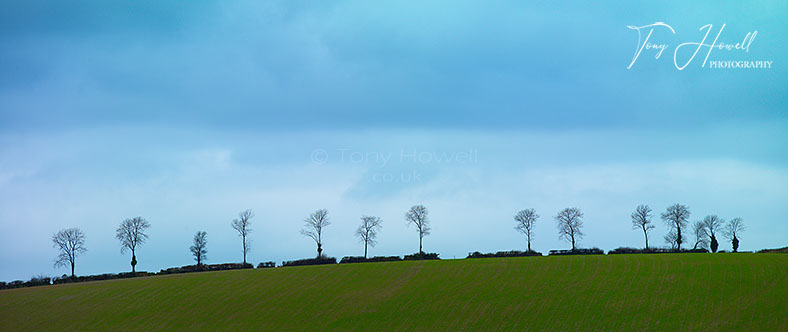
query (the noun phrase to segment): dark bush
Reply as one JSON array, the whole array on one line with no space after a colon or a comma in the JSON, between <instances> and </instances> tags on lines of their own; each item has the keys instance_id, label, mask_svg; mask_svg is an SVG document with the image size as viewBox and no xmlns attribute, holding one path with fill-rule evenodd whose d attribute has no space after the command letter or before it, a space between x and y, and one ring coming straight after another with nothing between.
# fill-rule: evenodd
<instances>
[{"instance_id":1,"label":"dark bush","mask_svg":"<svg viewBox=\"0 0 788 332\"><path fill-rule=\"evenodd\" d=\"M81 276L73 277L65 275L59 278L52 279L53 284L57 284L77 282L95 281L104 280L119 279L139 277L152 276L157 274L141 271L135 272L128 272L116 274L112 274L110 273L97 275Z\"/></svg>"},{"instance_id":2,"label":"dark bush","mask_svg":"<svg viewBox=\"0 0 788 332\"><path fill-rule=\"evenodd\" d=\"M565 250L550 250L548 254L552 256L557 255L604 255L605 253L604 251L598 248L581 248L583 249Z\"/></svg>"},{"instance_id":3,"label":"dark bush","mask_svg":"<svg viewBox=\"0 0 788 332\"><path fill-rule=\"evenodd\" d=\"M166 269L162 269L158 274L165 274L188 273L192 272L213 271L231 270L240 269L250 269L254 267L252 264L246 263L224 263L222 264L217 264L207 265L203 264L199 265L190 265L179 267L175 267Z\"/></svg>"},{"instance_id":4,"label":"dark bush","mask_svg":"<svg viewBox=\"0 0 788 332\"><path fill-rule=\"evenodd\" d=\"M23 287L30 287L35 286L50 285L51 283L51 278L46 276L34 276L28 281L23 284Z\"/></svg>"},{"instance_id":5,"label":"dark bush","mask_svg":"<svg viewBox=\"0 0 788 332\"><path fill-rule=\"evenodd\" d=\"M537 256L542 256L541 252L531 251L521 251L513 250L511 251L499 251L495 253L482 253L477 251L469 254L466 258L480 258L501 257L514 257Z\"/></svg>"},{"instance_id":6,"label":"dark bush","mask_svg":"<svg viewBox=\"0 0 788 332\"><path fill-rule=\"evenodd\" d=\"M272 268L276 266L276 263L272 261L267 261L269 262L263 262L259 263L257 267L258 269L263 268Z\"/></svg>"},{"instance_id":7,"label":"dark bush","mask_svg":"<svg viewBox=\"0 0 788 332\"><path fill-rule=\"evenodd\" d=\"M608 251L608 254L645 254L668 253L672 253L677 251L672 249L660 248L654 248L644 249L624 247L620 247L613 250Z\"/></svg>"},{"instance_id":8,"label":"dark bush","mask_svg":"<svg viewBox=\"0 0 788 332\"><path fill-rule=\"evenodd\" d=\"M782 247L784 248L768 249L763 249L758 251L758 253L788 253L788 247Z\"/></svg>"},{"instance_id":9,"label":"dark bush","mask_svg":"<svg viewBox=\"0 0 788 332\"><path fill-rule=\"evenodd\" d=\"M296 260L292 261L283 261L282 266L295 266L314 265L333 264L337 264L336 258L332 257L321 256L316 258Z\"/></svg>"},{"instance_id":10,"label":"dark bush","mask_svg":"<svg viewBox=\"0 0 788 332\"><path fill-rule=\"evenodd\" d=\"M159 275L175 274L182 273L208 271L207 265L191 265L179 267L174 267L160 270Z\"/></svg>"},{"instance_id":11,"label":"dark bush","mask_svg":"<svg viewBox=\"0 0 788 332\"><path fill-rule=\"evenodd\" d=\"M25 282L21 280L17 280L6 283L7 282L0 282L0 289L8 289L24 287Z\"/></svg>"},{"instance_id":12,"label":"dark bush","mask_svg":"<svg viewBox=\"0 0 788 332\"><path fill-rule=\"evenodd\" d=\"M440 259L438 253L427 253L422 252L418 253L415 253L410 255L406 255L404 256L404 260L435 260Z\"/></svg>"},{"instance_id":13,"label":"dark bush","mask_svg":"<svg viewBox=\"0 0 788 332\"><path fill-rule=\"evenodd\" d=\"M339 264L348 263L352 263L375 262L398 261L400 261L403 259L398 256L377 256L370 258L365 258L362 256L345 256L340 260Z\"/></svg>"},{"instance_id":14,"label":"dark bush","mask_svg":"<svg viewBox=\"0 0 788 332\"><path fill-rule=\"evenodd\" d=\"M691 249L678 251L674 249L666 248L657 248L641 249L624 247L620 247L615 249L608 252L609 256L611 254L650 254L673 253L708 253L708 250L703 248Z\"/></svg>"}]
</instances>

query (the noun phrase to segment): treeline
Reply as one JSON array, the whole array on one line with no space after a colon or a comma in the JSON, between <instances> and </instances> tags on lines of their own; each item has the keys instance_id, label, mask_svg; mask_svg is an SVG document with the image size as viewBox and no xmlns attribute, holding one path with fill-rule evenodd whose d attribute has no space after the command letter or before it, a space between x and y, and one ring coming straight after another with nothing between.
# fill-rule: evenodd
<instances>
[{"instance_id":1,"label":"treeline","mask_svg":"<svg viewBox=\"0 0 788 332\"><path fill-rule=\"evenodd\" d=\"M0 282L0 289L4 289L39 286L57 284L141 277L185 273L246 269L253 269L254 265L247 263L224 263L222 264L200 264L162 269L159 273L143 272L127 272L115 274L110 273L97 275L79 276L71 276L65 275L53 278L42 276L36 276L27 281L18 280L10 282ZM341 264L422 260L440 259L438 253L423 253L402 256L378 256L367 258L360 256L345 256L338 263L336 258L324 256L313 258L288 261L283 261L279 267L286 267L316 265ZM655 248L642 249L636 248L621 247L606 252L598 248L580 248L564 250L550 250L547 256L582 255L597 255L687 253L710 253L706 248L687 249ZM511 250L492 253L471 252L467 255L465 259L487 258L524 257L545 256L541 253L536 251L523 251ZM272 261L258 263L257 269L273 268L278 266ZM788 247L779 249L761 250L757 253L788 253Z\"/></svg>"},{"instance_id":2,"label":"treeline","mask_svg":"<svg viewBox=\"0 0 788 332\"><path fill-rule=\"evenodd\" d=\"M638 205L630 217L632 228L644 232L645 249L621 248L613 250L609 254L632 253L688 252L681 245L692 244L691 252L717 251L719 247L718 236L724 236L729 240L734 252L738 251L740 233L744 231L742 218L726 220L715 215L709 215L695 222L688 232L690 209L683 204L673 204L658 216L668 227L668 233L663 237L669 248L654 248L649 245L650 234L655 227L651 208L647 205ZM579 208L571 207L559 211L554 217L559 239L566 240L572 247L568 250L550 250L549 255L605 254L603 250L596 248L584 249L577 246L584 236L584 213ZM316 257L282 262L282 266L291 266L325 264L337 264L336 258L326 256L323 235L327 227L331 225L328 209L319 209L304 218L304 228L299 232L304 236L313 240L316 247ZM58 250L54 266L71 267L71 278L78 278L75 274L76 258L86 252L85 235L79 228L67 228L52 235L53 246ZM147 232L152 225L140 216L123 220L117 228L115 237L119 241L121 253L131 253L131 274L136 272L137 250L149 240ZM339 262L349 263L400 260L398 256L367 258L369 249L375 246L384 221L376 216L362 215L355 236L363 244L364 256L347 256ZM532 207L518 212L514 215L515 230L524 234L527 251L513 251L484 254L477 252L469 254L468 258L528 256L542 255L530 248L535 236L535 225L540 217ZM438 259L438 253L424 253L422 240L431 233L431 222L428 209L423 205L414 205L404 213L405 225L413 225L420 240L417 253L403 256L402 260ZM231 268L229 264L206 265L208 250L208 233L200 230L194 236L192 245L188 248L197 264L173 269L168 273L211 271ZM229 224L240 239L242 260L241 267L252 268L247 262L247 254L251 251L252 221L255 216L252 210L244 210ZM261 267L274 267L274 262L263 262ZM30 279L27 284L36 284L42 281Z\"/></svg>"}]
</instances>

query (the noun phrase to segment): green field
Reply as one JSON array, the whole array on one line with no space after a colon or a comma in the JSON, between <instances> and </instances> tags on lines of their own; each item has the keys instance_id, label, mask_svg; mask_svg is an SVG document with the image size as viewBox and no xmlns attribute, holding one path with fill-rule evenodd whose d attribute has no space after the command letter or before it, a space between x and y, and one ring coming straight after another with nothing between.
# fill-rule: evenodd
<instances>
[{"instance_id":1,"label":"green field","mask_svg":"<svg viewBox=\"0 0 788 332\"><path fill-rule=\"evenodd\" d=\"M502 258L372 263L195 273L5 290L0 291L0 331L172 330L271 330L448 331L502 330L507 331L669 331L788 331L788 254L658 254L654 255L624 255Z\"/></svg>"}]
</instances>

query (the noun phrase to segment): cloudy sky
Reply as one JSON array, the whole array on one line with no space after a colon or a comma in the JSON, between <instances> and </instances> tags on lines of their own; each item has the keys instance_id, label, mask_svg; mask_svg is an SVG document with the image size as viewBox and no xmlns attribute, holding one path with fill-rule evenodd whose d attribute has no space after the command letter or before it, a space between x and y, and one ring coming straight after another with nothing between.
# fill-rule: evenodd
<instances>
[{"instance_id":1,"label":"cloudy sky","mask_svg":"<svg viewBox=\"0 0 788 332\"><path fill-rule=\"evenodd\" d=\"M535 208L539 214L533 248L543 252L570 246L559 240L553 217L563 207L579 207L585 212L583 247L643 246L642 234L630 228L629 215L638 204L648 204L658 213L677 201L690 207L692 222L712 213L725 218L742 217L747 227L741 242L742 251L785 246L788 229L788 32L784 27L785 1L745 2L721 5L714 1L674 4L564 3L441 1L417 2L187 1L32 1L0 3L0 280L27 279L36 274L60 275L69 271L53 267L52 233L74 226L86 232L88 252L77 259L77 274L128 271L130 257L121 254L114 230L125 217L144 216L152 225L149 241L138 251L139 269L151 271L193 263L188 248L196 230L208 231L208 263L241 261L241 243L229 224L242 209L254 210L251 262L288 260L315 255L315 243L299 234L304 218L315 209L327 208L333 224L325 230L325 253L338 257L364 254L353 233L363 214L380 216L385 223L372 255L401 255L418 251L418 233L402 217L411 204L427 205L434 230L425 240L425 250L439 252L443 258L464 257L468 252L524 249L525 238L514 231L512 217L520 209ZM673 60L688 61L693 45L674 51L680 43L701 41L710 23L708 42L740 43L748 33L758 32L747 50L712 50L708 60L773 61L768 69L712 69L702 63L707 47L681 72ZM655 49L644 50L631 69L627 69L638 47L638 32L627 28L662 21L676 30L655 29L651 41L669 46L657 60ZM662 245L667 228L657 217L650 243Z\"/></svg>"}]
</instances>

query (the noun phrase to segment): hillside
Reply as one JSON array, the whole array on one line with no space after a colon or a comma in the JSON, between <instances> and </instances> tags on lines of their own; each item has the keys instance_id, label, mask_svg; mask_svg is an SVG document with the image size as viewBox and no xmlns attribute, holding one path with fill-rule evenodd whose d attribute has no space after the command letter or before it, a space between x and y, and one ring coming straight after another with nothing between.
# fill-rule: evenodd
<instances>
[{"instance_id":1,"label":"hillside","mask_svg":"<svg viewBox=\"0 0 788 332\"><path fill-rule=\"evenodd\" d=\"M784 248L770 249L765 249L758 252L760 253L788 253L788 247L782 247Z\"/></svg>"},{"instance_id":2,"label":"hillside","mask_svg":"<svg viewBox=\"0 0 788 332\"><path fill-rule=\"evenodd\" d=\"M501 258L372 263L195 273L4 290L0 292L0 331L121 330L271 330L408 330L412 331L441 330L451 331L502 330L512 331L541 330L565 331L572 330L664 331L669 330L788 331L788 254L661 254L657 255L629 255Z\"/></svg>"}]
</instances>

